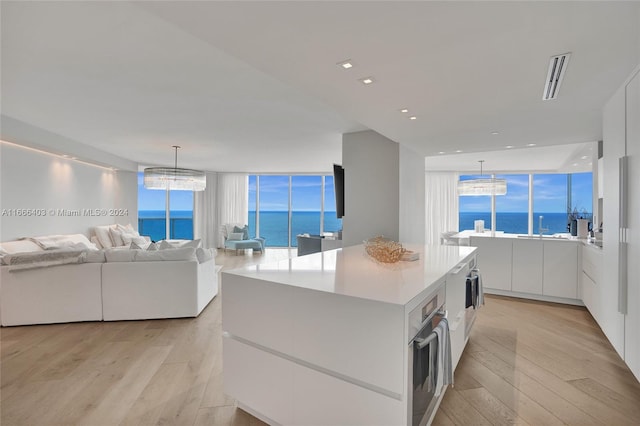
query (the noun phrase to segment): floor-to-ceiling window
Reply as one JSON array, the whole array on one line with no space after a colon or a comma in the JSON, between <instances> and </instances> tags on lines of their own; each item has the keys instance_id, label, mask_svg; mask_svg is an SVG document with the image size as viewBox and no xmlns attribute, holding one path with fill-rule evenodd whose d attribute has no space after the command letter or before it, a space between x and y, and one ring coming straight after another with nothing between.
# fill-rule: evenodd
<instances>
[{"instance_id":1,"label":"floor-to-ceiling window","mask_svg":"<svg viewBox=\"0 0 640 426\"><path fill-rule=\"evenodd\" d=\"M169 191L169 195L166 190L149 190L144 187L142 171L138 175L138 232L142 235L148 236L154 241L166 239L193 239L193 191ZM169 237L167 233L167 216L169 220Z\"/></svg>"},{"instance_id":2,"label":"floor-to-ceiling window","mask_svg":"<svg viewBox=\"0 0 640 426\"><path fill-rule=\"evenodd\" d=\"M277 247L297 247L297 235L302 234L318 235L324 232L336 232L342 230L342 220L337 217L333 176L319 175L249 175L249 234L266 238L266 246Z\"/></svg>"},{"instance_id":3,"label":"floor-to-ceiling window","mask_svg":"<svg viewBox=\"0 0 640 426\"><path fill-rule=\"evenodd\" d=\"M529 233L529 222L532 221L532 233L539 233L540 216L542 216L542 226L545 234L564 233L568 232L569 213L577 211L582 218L591 219L592 201L592 172L568 174L519 174L497 175L496 178L507 179L507 195L496 196L496 230L509 233L524 234ZM459 200L459 230L467 230L474 229L474 220L484 219L486 229L491 229L491 196L461 196ZM529 211L529 180L531 176L533 184L531 189L532 195L532 211ZM462 175L459 180L475 179L480 176Z\"/></svg>"},{"instance_id":4,"label":"floor-to-ceiling window","mask_svg":"<svg viewBox=\"0 0 640 426\"><path fill-rule=\"evenodd\" d=\"M474 229L474 224L476 220L483 220L485 229L491 229L491 196L461 196L459 199L459 230L469 230ZM461 175L459 180L468 180L482 178L478 175Z\"/></svg>"}]
</instances>

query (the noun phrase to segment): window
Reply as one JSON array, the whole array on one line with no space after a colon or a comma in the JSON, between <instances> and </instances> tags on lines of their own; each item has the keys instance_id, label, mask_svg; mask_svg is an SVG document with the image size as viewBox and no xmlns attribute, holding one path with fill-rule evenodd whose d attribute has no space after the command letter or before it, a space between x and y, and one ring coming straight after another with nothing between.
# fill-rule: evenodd
<instances>
[{"instance_id":1,"label":"window","mask_svg":"<svg viewBox=\"0 0 640 426\"><path fill-rule=\"evenodd\" d=\"M500 175L495 177L506 179L507 183L507 194L503 196L496 196L496 230L508 233L524 234L528 233L528 225L531 220L534 235L539 233L540 216L543 216L542 227L548 229L544 234L564 233L568 232L568 221L567 212L576 210L582 217L590 219L592 215L592 172L568 174L520 174ZM474 221L481 219L485 221L485 229L491 229L491 196L461 196L459 200L459 230L474 230ZM529 212L529 179L531 175L533 180L533 211ZM479 176L463 175L460 180L478 178Z\"/></svg>"},{"instance_id":2,"label":"window","mask_svg":"<svg viewBox=\"0 0 640 426\"><path fill-rule=\"evenodd\" d=\"M336 232L341 230L342 222L336 215L334 188L332 176L317 175L298 175L292 176L270 175L250 175L249 180L249 224L250 234L266 238L266 245L272 247L297 247L297 235L306 233L317 235L323 232Z\"/></svg>"},{"instance_id":3,"label":"window","mask_svg":"<svg viewBox=\"0 0 640 426\"><path fill-rule=\"evenodd\" d=\"M507 183L507 194L503 196L496 196L496 230L503 231L507 233L525 234L528 233L528 194L529 180L528 175L518 174L512 174L510 175L497 175L495 178L506 179Z\"/></svg>"},{"instance_id":4,"label":"window","mask_svg":"<svg viewBox=\"0 0 640 426\"><path fill-rule=\"evenodd\" d=\"M484 225L485 229L491 229L491 196L461 196L459 199L459 230L473 230L475 220L484 220ZM460 176L460 180L467 180L480 178L480 175L465 175ZM487 178L486 174L483 178Z\"/></svg>"},{"instance_id":5,"label":"window","mask_svg":"<svg viewBox=\"0 0 640 426\"><path fill-rule=\"evenodd\" d=\"M289 235L289 176L263 175L259 177L259 205L257 206L259 214L259 236L265 238L267 246L282 247L288 247Z\"/></svg>"},{"instance_id":6,"label":"window","mask_svg":"<svg viewBox=\"0 0 640 426\"><path fill-rule=\"evenodd\" d=\"M318 235L320 234L322 210L322 176L291 176L291 234L290 247L297 247L297 235L306 233Z\"/></svg>"},{"instance_id":7,"label":"window","mask_svg":"<svg viewBox=\"0 0 640 426\"><path fill-rule=\"evenodd\" d=\"M549 229L544 234L564 233L568 232L567 227L567 210L568 206L567 193L567 174L535 174L533 178L534 183L533 190L533 234L539 234L540 216L543 216L542 223L543 228Z\"/></svg>"},{"instance_id":8,"label":"window","mask_svg":"<svg viewBox=\"0 0 640 426\"><path fill-rule=\"evenodd\" d=\"M144 187L142 171L138 175L138 232L142 235L149 236L153 242L165 239L193 239L193 191L169 191L169 205L167 205L167 192L160 190L149 190ZM167 216L169 220L169 237L167 237Z\"/></svg>"}]
</instances>

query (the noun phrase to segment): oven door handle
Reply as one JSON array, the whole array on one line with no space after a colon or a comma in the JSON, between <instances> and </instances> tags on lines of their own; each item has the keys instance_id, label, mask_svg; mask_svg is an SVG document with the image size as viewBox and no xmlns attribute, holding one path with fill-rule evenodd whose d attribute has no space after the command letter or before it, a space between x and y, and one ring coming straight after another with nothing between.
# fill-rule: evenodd
<instances>
[{"instance_id":1,"label":"oven door handle","mask_svg":"<svg viewBox=\"0 0 640 426\"><path fill-rule=\"evenodd\" d=\"M432 332L430 335L423 339L418 337L414 338L414 343L418 345L417 346L418 349L422 349L430 343L437 336L435 332ZM448 314L448 310L443 310L445 311L439 311L435 314L442 317L447 318ZM425 323L427 322L426 320Z\"/></svg>"}]
</instances>

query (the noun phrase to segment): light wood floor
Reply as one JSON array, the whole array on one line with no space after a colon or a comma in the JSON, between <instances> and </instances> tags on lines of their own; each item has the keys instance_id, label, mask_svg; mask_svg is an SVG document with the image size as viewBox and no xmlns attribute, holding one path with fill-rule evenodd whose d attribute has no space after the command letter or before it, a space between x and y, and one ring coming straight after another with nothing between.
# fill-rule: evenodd
<instances>
[{"instance_id":1,"label":"light wood floor","mask_svg":"<svg viewBox=\"0 0 640 426\"><path fill-rule=\"evenodd\" d=\"M216 297L197 319L83 323L3 328L0 332L1 352L0 424L5 425L218 425L259 425L263 423L237 408L234 400L222 392L222 379L220 298ZM640 425L640 386L611 347L587 311L582 308L488 296L455 375L455 387L448 390L434 422L438 425L527 424L534 425L572 424ZM216 260L226 269L287 258L296 251L268 249L264 255L220 253Z\"/></svg>"}]
</instances>

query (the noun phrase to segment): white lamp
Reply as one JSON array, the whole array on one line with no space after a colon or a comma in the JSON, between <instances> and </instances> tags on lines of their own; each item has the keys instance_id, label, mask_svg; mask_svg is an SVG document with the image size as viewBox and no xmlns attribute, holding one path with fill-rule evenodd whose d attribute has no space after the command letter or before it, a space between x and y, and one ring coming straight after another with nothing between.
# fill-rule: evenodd
<instances>
[{"instance_id":1,"label":"white lamp","mask_svg":"<svg viewBox=\"0 0 640 426\"><path fill-rule=\"evenodd\" d=\"M457 186L458 194L464 196L496 195L505 195L507 192L507 184L505 179L487 178L482 178L482 165L485 160L479 160L481 169L480 178L468 180L460 180Z\"/></svg>"},{"instance_id":2,"label":"white lamp","mask_svg":"<svg viewBox=\"0 0 640 426\"><path fill-rule=\"evenodd\" d=\"M144 185L146 189L161 190L178 190L203 191L206 187L206 174L202 171L177 167L177 153L180 146L172 146L175 150L175 164L174 168L166 167L153 167L144 169Z\"/></svg>"}]
</instances>

